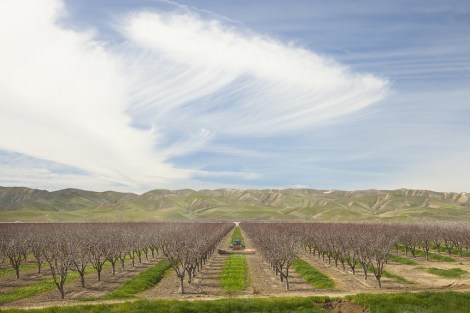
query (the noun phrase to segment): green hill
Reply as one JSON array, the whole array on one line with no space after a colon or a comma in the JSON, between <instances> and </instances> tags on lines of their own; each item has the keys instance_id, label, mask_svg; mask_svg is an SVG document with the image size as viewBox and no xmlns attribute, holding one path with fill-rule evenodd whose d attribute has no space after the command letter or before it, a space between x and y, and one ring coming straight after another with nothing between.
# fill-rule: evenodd
<instances>
[{"instance_id":1,"label":"green hill","mask_svg":"<svg viewBox=\"0 0 470 313\"><path fill-rule=\"evenodd\" d=\"M0 187L0 221L144 221L189 219L202 220L247 220L340 221L395 220L463 220L470 221L470 196L466 193L446 193L423 190L400 189L396 190L373 190L351 191L301 189L266 190L242 189L226 189L194 191L189 189L179 190L152 190L141 195L109 191L105 192L96 192L74 189L67 189L51 192L20 187Z\"/></svg>"}]
</instances>

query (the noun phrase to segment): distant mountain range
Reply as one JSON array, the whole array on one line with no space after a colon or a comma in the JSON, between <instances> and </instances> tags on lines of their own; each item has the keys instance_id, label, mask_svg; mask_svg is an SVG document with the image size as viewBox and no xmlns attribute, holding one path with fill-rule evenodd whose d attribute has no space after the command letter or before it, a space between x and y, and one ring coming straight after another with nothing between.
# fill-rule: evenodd
<instances>
[{"instance_id":1,"label":"distant mountain range","mask_svg":"<svg viewBox=\"0 0 470 313\"><path fill-rule=\"evenodd\" d=\"M75 189L66 189L52 192L21 187L0 187L0 221L146 221L169 220L270 220L313 221L355 221L390 220L461 220L470 221L470 193L447 193L422 190L401 189L397 190L372 190L350 191L302 189L265 190L247 189L226 189L194 191L189 189L177 190L152 190L141 195L109 191L105 192L97 192Z\"/></svg>"}]
</instances>

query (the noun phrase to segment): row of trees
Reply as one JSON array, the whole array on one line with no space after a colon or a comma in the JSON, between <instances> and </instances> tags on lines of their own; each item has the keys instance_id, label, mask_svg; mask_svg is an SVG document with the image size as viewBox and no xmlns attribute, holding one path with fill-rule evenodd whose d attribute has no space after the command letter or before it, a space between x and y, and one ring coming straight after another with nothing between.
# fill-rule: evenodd
<instances>
[{"instance_id":1,"label":"row of trees","mask_svg":"<svg viewBox=\"0 0 470 313\"><path fill-rule=\"evenodd\" d=\"M414 258L416 249L422 249L428 258L430 250L434 248L439 252L444 248L449 254L456 251L462 256L462 251L470 248L470 227L469 223L447 222L437 223L280 223L243 223L242 227L254 241L257 247L265 258L269 261L275 271L286 284L286 288L289 289L288 278L289 267L302 246L312 254L317 256L325 261L332 262L337 266L341 265L345 271L347 265L355 275L358 264L363 270L365 280L372 270L380 288L384 267L394 247L398 250L403 246L406 254L410 253Z\"/></svg>"},{"instance_id":2,"label":"row of trees","mask_svg":"<svg viewBox=\"0 0 470 313\"><path fill-rule=\"evenodd\" d=\"M464 250L468 250L470 247L470 224L459 222L442 222L438 223L424 223L420 224L406 223L400 224L396 226L397 231L400 235L399 242L397 245L397 251L400 244L405 248L405 254L411 253L412 257L416 257L415 253L416 249L421 249L425 252L427 261L429 258L429 253L432 248L436 249L439 253L443 251L447 252L450 256L454 252L461 256L462 256Z\"/></svg>"},{"instance_id":3,"label":"row of trees","mask_svg":"<svg viewBox=\"0 0 470 313\"><path fill-rule=\"evenodd\" d=\"M295 260L300 249L300 238L295 228L292 227L292 224L282 223L277 223L273 224L269 223L242 223L241 226L248 236L252 238L257 249L270 264L272 268L279 277L281 281L286 283L286 290L289 290L289 270L293 261Z\"/></svg>"},{"instance_id":4,"label":"row of trees","mask_svg":"<svg viewBox=\"0 0 470 313\"><path fill-rule=\"evenodd\" d=\"M110 262L112 269L112 274L115 274L117 265L124 269L126 260L130 260L130 264L134 266L136 261L141 262L143 258L155 257L159 252L166 258L181 280L181 291L184 292L183 281L186 276L191 279L212 254L217 244L234 225L229 223L59 223L57 224L0 224L0 264L8 262L14 270L17 278L19 278L21 265L27 261L28 256L32 256L37 264L38 272L42 272L43 264L47 264L62 298L65 296L64 286L68 273L72 271L79 273L82 287L85 287L85 272L87 267L92 266L95 270L99 282L104 264Z\"/></svg>"},{"instance_id":5,"label":"row of trees","mask_svg":"<svg viewBox=\"0 0 470 313\"><path fill-rule=\"evenodd\" d=\"M336 223L332 224L302 224L297 227L298 231L302 233L301 242L307 248L309 252L324 260L328 259L328 263L334 262L337 267L340 263L344 271L348 265L354 275L358 264L362 267L365 279L367 279L369 271L372 271L380 287L383 272L383 268L389 258L392 248L399 241L399 235L393 225L380 223L376 224Z\"/></svg>"}]
</instances>

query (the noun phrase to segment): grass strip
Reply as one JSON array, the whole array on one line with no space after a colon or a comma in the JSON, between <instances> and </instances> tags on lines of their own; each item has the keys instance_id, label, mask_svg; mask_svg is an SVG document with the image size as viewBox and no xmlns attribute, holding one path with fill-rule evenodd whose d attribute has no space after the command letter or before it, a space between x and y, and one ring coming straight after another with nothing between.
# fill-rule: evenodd
<instances>
[{"instance_id":1,"label":"grass strip","mask_svg":"<svg viewBox=\"0 0 470 313\"><path fill-rule=\"evenodd\" d=\"M48 278L33 284L22 287L17 288L9 292L0 294L0 304L4 304L10 302L33 296L50 290L56 287L52 278Z\"/></svg>"},{"instance_id":2,"label":"grass strip","mask_svg":"<svg viewBox=\"0 0 470 313\"><path fill-rule=\"evenodd\" d=\"M36 269L37 271L37 264L35 263L26 263L20 265L20 278L24 272L29 270ZM11 275L14 275L15 273L14 269L10 266L0 269L0 278Z\"/></svg>"},{"instance_id":3,"label":"grass strip","mask_svg":"<svg viewBox=\"0 0 470 313\"><path fill-rule=\"evenodd\" d=\"M466 250L468 249L463 249L465 250L462 250L462 257L470 257L470 251ZM460 253L458 249L454 247L451 250L451 254L455 255L460 256ZM446 247L442 245L441 246L439 250L439 251L444 253L448 253L448 251ZM434 250L438 250L436 245L435 244L431 244L431 249Z\"/></svg>"},{"instance_id":4,"label":"grass strip","mask_svg":"<svg viewBox=\"0 0 470 313\"><path fill-rule=\"evenodd\" d=\"M462 250L461 254L458 249L454 248L452 248L451 251L451 253L457 256L460 256L460 253L462 257L470 257L470 251L464 250Z\"/></svg>"},{"instance_id":5,"label":"grass strip","mask_svg":"<svg viewBox=\"0 0 470 313\"><path fill-rule=\"evenodd\" d=\"M307 262L301 259L302 258L297 258L292 264L293 269L315 288L321 289L334 288L335 284L333 280L326 275L316 269Z\"/></svg>"},{"instance_id":6,"label":"grass strip","mask_svg":"<svg viewBox=\"0 0 470 313\"><path fill-rule=\"evenodd\" d=\"M352 296L347 296L346 299L351 300L369 309L370 312L379 313L394 313L398 312L421 313L443 313L441 312L451 313L470 312L470 292L420 292L418 293L405 293L383 294L360 294Z\"/></svg>"},{"instance_id":7,"label":"grass strip","mask_svg":"<svg viewBox=\"0 0 470 313\"><path fill-rule=\"evenodd\" d=\"M97 313L131 313L138 312L142 313L147 312L170 313L204 313L208 312L215 313L238 313L247 312L270 313L320 313L325 311L319 308L316 304L329 302L331 298L325 297L293 297L291 298L234 299L188 301L180 300L141 300L129 302L110 304L67 306L28 310L28 313L80 313L84 312ZM25 312L19 309L10 309L2 312L15 313Z\"/></svg>"},{"instance_id":8,"label":"grass strip","mask_svg":"<svg viewBox=\"0 0 470 313\"><path fill-rule=\"evenodd\" d=\"M391 254L388 259L388 261L394 262L405 265L417 265L417 262L413 260L406 257L398 256L400 255Z\"/></svg>"},{"instance_id":9,"label":"grass strip","mask_svg":"<svg viewBox=\"0 0 470 313\"><path fill-rule=\"evenodd\" d=\"M455 262L455 259L451 258L451 257L435 253L429 252L429 260L440 262ZM415 249L415 256L424 257L426 257L426 253L423 250ZM400 251L405 252L405 248L401 245L400 244L399 249ZM411 253L409 250L409 254L411 257Z\"/></svg>"},{"instance_id":10,"label":"grass strip","mask_svg":"<svg viewBox=\"0 0 470 313\"><path fill-rule=\"evenodd\" d=\"M246 257L245 255L232 254L228 256L225 262L223 271L221 277L221 284L223 289L230 292L237 291L243 291L249 286L248 267Z\"/></svg>"},{"instance_id":11,"label":"grass strip","mask_svg":"<svg viewBox=\"0 0 470 313\"><path fill-rule=\"evenodd\" d=\"M242 244L244 245L245 244L244 241L243 236L242 238L241 230L239 226L237 226L234 228L234 232L232 234L231 242L232 242L236 239L240 239Z\"/></svg>"},{"instance_id":12,"label":"grass strip","mask_svg":"<svg viewBox=\"0 0 470 313\"><path fill-rule=\"evenodd\" d=\"M468 272L459 268L443 269L439 269L434 267L430 268L417 267L417 269L421 269L431 274L444 277L453 278L458 278L467 273L469 273Z\"/></svg>"},{"instance_id":13,"label":"grass strip","mask_svg":"<svg viewBox=\"0 0 470 313\"><path fill-rule=\"evenodd\" d=\"M56 287L51 276L46 276L44 280L25 286L17 288L11 291L6 293L0 294L0 304L2 304L34 296L39 294L56 288ZM75 272L70 272L67 276L67 282L75 280L79 278L79 274Z\"/></svg>"},{"instance_id":14,"label":"grass strip","mask_svg":"<svg viewBox=\"0 0 470 313\"><path fill-rule=\"evenodd\" d=\"M401 276L391 273L387 271L383 270L382 273L383 277L389 278L406 284L412 285L416 284L416 282L409 280Z\"/></svg>"},{"instance_id":15,"label":"grass strip","mask_svg":"<svg viewBox=\"0 0 470 313\"><path fill-rule=\"evenodd\" d=\"M170 267L167 260L162 260L155 265L148 269L138 274L138 275L124 283L123 285L116 289L105 297L105 299L120 299L131 298L135 297L135 294L139 293L151 288L157 284L158 284Z\"/></svg>"}]
</instances>

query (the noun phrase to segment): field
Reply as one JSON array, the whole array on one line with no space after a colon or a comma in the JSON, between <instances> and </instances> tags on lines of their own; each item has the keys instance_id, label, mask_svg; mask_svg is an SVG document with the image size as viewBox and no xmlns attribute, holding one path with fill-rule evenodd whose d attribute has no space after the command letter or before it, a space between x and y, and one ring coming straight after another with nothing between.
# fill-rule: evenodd
<instances>
[{"instance_id":1,"label":"field","mask_svg":"<svg viewBox=\"0 0 470 313\"><path fill-rule=\"evenodd\" d=\"M369 277L364 279L364 267L358 263L354 271L329 257L300 246L295 248L295 256L285 278L281 280L282 272L274 269L265 249L271 247L268 238L259 238L260 234L249 227L255 226L259 230L270 226L270 237L275 244L273 249L284 246L283 238L289 237L282 225L242 225L241 229L224 224L218 225L171 224L157 225L170 231L175 227L180 234L183 228L190 227L197 234L207 233L207 227L212 227L211 234L220 234L220 240L215 240L213 247L207 240L208 250L228 249L233 237L242 238L247 248L257 248L256 254L242 255L226 255L210 252L193 275L185 275L182 290L181 279L167 259L171 252L161 247L157 250L145 253L135 250L133 255L124 254L122 267L119 260L113 276L111 262L105 260L99 282L96 269L88 263L84 275L85 287L81 286L80 277L76 271L69 270L64 287L64 300L52 279L51 267L45 261L40 274L33 255L28 253L19 268L19 279L6 257L0 268L0 309L13 313L23 308L38 308L29 312L148 312L152 311L165 312L342 312L470 312L470 256L451 249L452 254L432 247L430 252L447 258L426 258L421 247L415 247L415 258L399 246L391 248L381 279L381 289L373 273L373 264L368 265ZM129 234L136 230L149 236L145 224L134 226L130 223ZM198 242L197 237L188 236L188 242ZM200 242L194 246L205 251L204 245ZM108 223L109 230L118 228ZM99 233L93 232L94 237L99 237ZM185 239L181 237L175 243Z\"/></svg>"}]
</instances>

